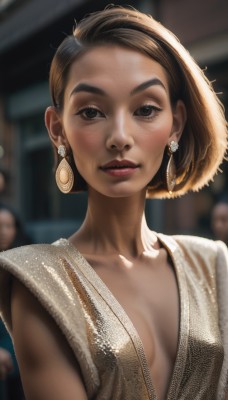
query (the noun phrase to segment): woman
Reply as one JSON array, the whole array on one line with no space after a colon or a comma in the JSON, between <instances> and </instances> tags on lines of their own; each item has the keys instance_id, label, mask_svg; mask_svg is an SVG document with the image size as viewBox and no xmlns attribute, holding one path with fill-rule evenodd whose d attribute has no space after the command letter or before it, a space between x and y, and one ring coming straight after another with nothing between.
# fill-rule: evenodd
<instances>
[{"instance_id":1,"label":"woman","mask_svg":"<svg viewBox=\"0 0 228 400\"><path fill-rule=\"evenodd\" d=\"M152 18L133 10L115 7L88 16L77 27L72 36L66 38L57 51L51 66L50 83L53 105L46 110L45 121L57 158L56 182L64 193L88 189L88 210L81 228L68 239L61 239L51 245L36 245L5 253L1 257L1 307L4 319L14 339L15 346L27 400L59 400L110 399L114 400L179 399L225 399L227 395L228 346L226 332L227 316L227 251L224 243L189 237L168 237L149 230L144 217L145 197L174 197L202 187L213 177L223 159L227 144L227 131L222 108L213 90L201 71L173 35Z\"/></svg>"}]
</instances>

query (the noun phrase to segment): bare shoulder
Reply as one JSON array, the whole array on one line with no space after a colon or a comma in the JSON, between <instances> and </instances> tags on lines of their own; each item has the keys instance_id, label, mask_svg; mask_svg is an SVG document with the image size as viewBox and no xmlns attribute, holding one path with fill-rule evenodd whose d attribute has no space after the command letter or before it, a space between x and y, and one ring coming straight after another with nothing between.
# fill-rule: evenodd
<instances>
[{"instance_id":1,"label":"bare shoulder","mask_svg":"<svg viewBox=\"0 0 228 400\"><path fill-rule=\"evenodd\" d=\"M14 344L27 400L72 400L76 398L79 400L83 400L87 399L77 363L70 348L63 335L53 320L46 311L24 285L14 279L12 290L11 306L12 308L12 324Z\"/></svg>"}]
</instances>

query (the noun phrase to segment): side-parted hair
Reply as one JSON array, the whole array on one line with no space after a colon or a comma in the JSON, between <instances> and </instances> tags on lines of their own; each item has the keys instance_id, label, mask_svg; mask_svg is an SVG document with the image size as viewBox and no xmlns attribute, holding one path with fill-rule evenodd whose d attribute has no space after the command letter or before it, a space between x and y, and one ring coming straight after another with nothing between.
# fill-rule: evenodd
<instances>
[{"instance_id":1,"label":"side-parted hair","mask_svg":"<svg viewBox=\"0 0 228 400\"><path fill-rule=\"evenodd\" d=\"M183 194L190 190L197 191L210 181L214 176L223 160L227 150L227 125L225 120L223 107L216 94L211 84L189 53L181 44L174 34L150 16L130 8L125 8L118 6L110 6L104 10L90 14L77 25L71 36L66 37L57 50L52 62L50 73L50 89L52 97L53 105L61 111L64 106L64 94L72 64L83 54L90 49L102 45L117 45L135 50L147 55L157 62L165 69L168 79L171 105L175 105L178 99L184 102L187 113L187 120L179 144L179 149L174 155L177 172L177 183L172 194L169 194L166 188L165 174L168 158L168 153L164 152L162 163L158 171L148 186L148 197L154 198L175 197ZM74 164L77 182L74 191L86 190L86 183L79 174Z\"/></svg>"}]
</instances>

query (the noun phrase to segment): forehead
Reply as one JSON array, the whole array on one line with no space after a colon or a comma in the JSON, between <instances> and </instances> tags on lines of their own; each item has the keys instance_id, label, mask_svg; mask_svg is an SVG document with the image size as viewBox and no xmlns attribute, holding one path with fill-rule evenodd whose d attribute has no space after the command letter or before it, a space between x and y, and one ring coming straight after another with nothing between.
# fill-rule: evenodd
<instances>
[{"instance_id":1,"label":"forehead","mask_svg":"<svg viewBox=\"0 0 228 400\"><path fill-rule=\"evenodd\" d=\"M150 57L136 50L114 45L109 46L105 45L90 49L81 55L72 65L70 69L66 91L70 91L75 84L84 81L98 85L110 85L110 86L132 90L133 87L136 86L144 81L154 78L161 80L168 93L168 79L165 69L160 64Z\"/></svg>"}]
</instances>

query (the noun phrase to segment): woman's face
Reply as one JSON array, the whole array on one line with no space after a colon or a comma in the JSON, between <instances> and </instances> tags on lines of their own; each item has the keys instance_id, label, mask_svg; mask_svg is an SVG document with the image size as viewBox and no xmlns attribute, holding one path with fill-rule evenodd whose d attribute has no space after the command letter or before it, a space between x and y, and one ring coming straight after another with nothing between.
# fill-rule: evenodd
<instances>
[{"instance_id":1,"label":"woman's face","mask_svg":"<svg viewBox=\"0 0 228 400\"><path fill-rule=\"evenodd\" d=\"M62 126L67 140L72 150L76 166L90 188L110 197L125 197L145 189L160 167L166 146L172 140L178 140L182 129L181 123L184 118L184 106L180 101L175 110L171 107L168 82L165 70L151 58L136 51L117 46L101 46L90 50L79 58L72 66L70 72L64 98L64 110L62 116Z\"/></svg>"},{"instance_id":2,"label":"woman's face","mask_svg":"<svg viewBox=\"0 0 228 400\"><path fill-rule=\"evenodd\" d=\"M12 214L7 210L1 210L0 213L0 251L9 249L11 246L14 240L16 235L16 231L15 220Z\"/></svg>"}]
</instances>

